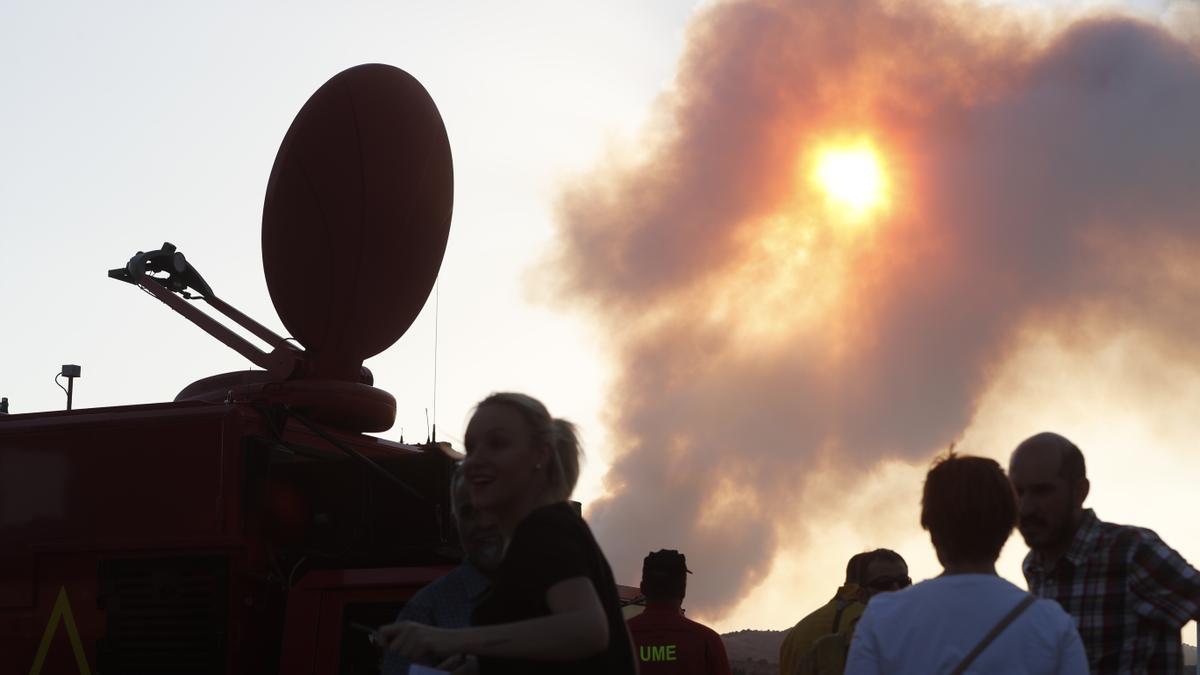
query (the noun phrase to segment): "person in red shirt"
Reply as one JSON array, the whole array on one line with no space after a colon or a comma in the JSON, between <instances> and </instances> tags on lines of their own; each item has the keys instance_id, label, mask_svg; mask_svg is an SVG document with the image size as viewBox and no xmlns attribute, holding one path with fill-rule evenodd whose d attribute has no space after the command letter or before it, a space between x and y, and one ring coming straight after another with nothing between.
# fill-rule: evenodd
<instances>
[{"instance_id":1,"label":"person in red shirt","mask_svg":"<svg viewBox=\"0 0 1200 675\"><path fill-rule=\"evenodd\" d=\"M720 636L710 628L685 617L681 605L686 593L686 575L692 573L687 569L685 556L674 550L661 550L650 554L644 559L641 590L646 599L646 610L628 621L641 675L731 675L727 654Z\"/></svg>"}]
</instances>

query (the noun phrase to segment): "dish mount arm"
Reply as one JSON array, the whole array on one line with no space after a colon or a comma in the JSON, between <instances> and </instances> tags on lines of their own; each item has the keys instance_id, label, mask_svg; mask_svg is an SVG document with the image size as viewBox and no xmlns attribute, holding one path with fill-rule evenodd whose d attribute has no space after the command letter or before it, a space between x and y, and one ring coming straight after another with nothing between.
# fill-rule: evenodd
<instances>
[{"instance_id":1,"label":"dish mount arm","mask_svg":"<svg viewBox=\"0 0 1200 675\"><path fill-rule=\"evenodd\" d=\"M304 351L217 297L199 273L171 243L164 243L161 249L147 252L138 251L124 267L110 270L108 276L140 287L217 339L271 374L274 379L287 379L300 372L307 355ZM200 297L210 306L272 347L271 353L264 351L185 300ZM157 272L167 276L154 276Z\"/></svg>"}]
</instances>

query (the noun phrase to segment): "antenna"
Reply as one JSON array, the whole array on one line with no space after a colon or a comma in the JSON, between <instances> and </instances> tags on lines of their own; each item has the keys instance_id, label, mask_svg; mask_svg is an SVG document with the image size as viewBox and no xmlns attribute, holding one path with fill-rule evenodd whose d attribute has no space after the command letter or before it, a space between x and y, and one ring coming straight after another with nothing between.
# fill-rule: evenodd
<instances>
[{"instance_id":1,"label":"antenna","mask_svg":"<svg viewBox=\"0 0 1200 675\"><path fill-rule=\"evenodd\" d=\"M59 387L63 389L67 397L67 411L72 410L73 392L73 383L74 379L81 376L81 366L72 364L66 364L61 367L60 373L55 376L55 382ZM58 381L59 376L68 378L68 386L64 388Z\"/></svg>"},{"instance_id":2,"label":"antenna","mask_svg":"<svg viewBox=\"0 0 1200 675\"><path fill-rule=\"evenodd\" d=\"M425 413L427 425L427 438L426 443L429 443L431 440L429 410L428 408L425 408Z\"/></svg>"},{"instance_id":3,"label":"antenna","mask_svg":"<svg viewBox=\"0 0 1200 675\"><path fill-rule=\"evenodd\" d=\"M440 281L435 283L435 311L433 373L433 399L432 403L433 411L432 436L432 441L436 442L436 427L437 385L438 347L438 330L440 307Z\"/></svg>"}]
</instances>

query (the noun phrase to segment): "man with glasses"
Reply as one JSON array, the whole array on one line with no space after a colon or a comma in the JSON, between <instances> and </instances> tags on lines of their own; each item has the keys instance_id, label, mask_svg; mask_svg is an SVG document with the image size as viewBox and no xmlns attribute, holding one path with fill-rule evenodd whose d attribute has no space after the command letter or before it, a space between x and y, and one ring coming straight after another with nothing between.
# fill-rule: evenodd
<instances>
[{"instance_id":1,"label":"man with glasses","mask_svg":"<svg viewBox=\"0 0 1200 675\"><path fill-rule=\"evenodd\" d=\"M443 628L462 628L470 625L471 613L477 603L489 589L491 576L504 558L505 540L493 518L475 508L470 498L461 465L454 473L451 480L451 506L464 556L462 564L420 590L401 610L396 621L413 621ZM385 651L381 668L383 675L404 675L410 672L410 663L394 651Z\"/></svg>"},{"instance_id":2,"label":"man with glasses","mask_svg":"<svg viewBox=\"0 0 1200 675\"><path fill-rule=\"evenodd\" d=\"M911 584L906 563L900 555L888 549L877 549L873 551L856 554L847 562L845 582L830 601L801 620L789 631L780 648L780 675L797 675L808 672L840 672L853 629L871 597L881 592L899 590Z\"/></svg>"},{"instance_id":3,"label":"man with glasses","mask_svg":"<svg viewBox=\"0 0 1200 675\"><path fill-rule=\"evenodd\" d=\"M911 585L912 581L908 574L907 564L901 556L895 552L887 549L878 549L870 553L862 583L865 600L881 592L901 590Z\"/></svg>"}]
</instances>

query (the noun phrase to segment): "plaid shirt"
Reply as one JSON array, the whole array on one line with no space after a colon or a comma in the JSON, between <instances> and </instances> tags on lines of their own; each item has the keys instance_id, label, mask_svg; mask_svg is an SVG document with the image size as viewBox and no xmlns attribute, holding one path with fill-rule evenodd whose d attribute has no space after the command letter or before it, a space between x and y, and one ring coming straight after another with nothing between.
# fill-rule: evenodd
<instances>
[{"instance_id":1,"label":"plaid shirt","mask_svg":"<svg viewBox=\"0 0 1200 675\"><path fill-rule=\"evenodd\" d=\"M1032 594L1055 600L1074 618L1087 653L1092 673L1182 673L1184 668L1180 630L1185 623L1200 613L1200 574L1151 530L1101 522L1090 508L1085 511L1070 548L1053 569L1045 570L1032 551L1026 556L1022 568Z\"/></svg>"}]
</instances>

